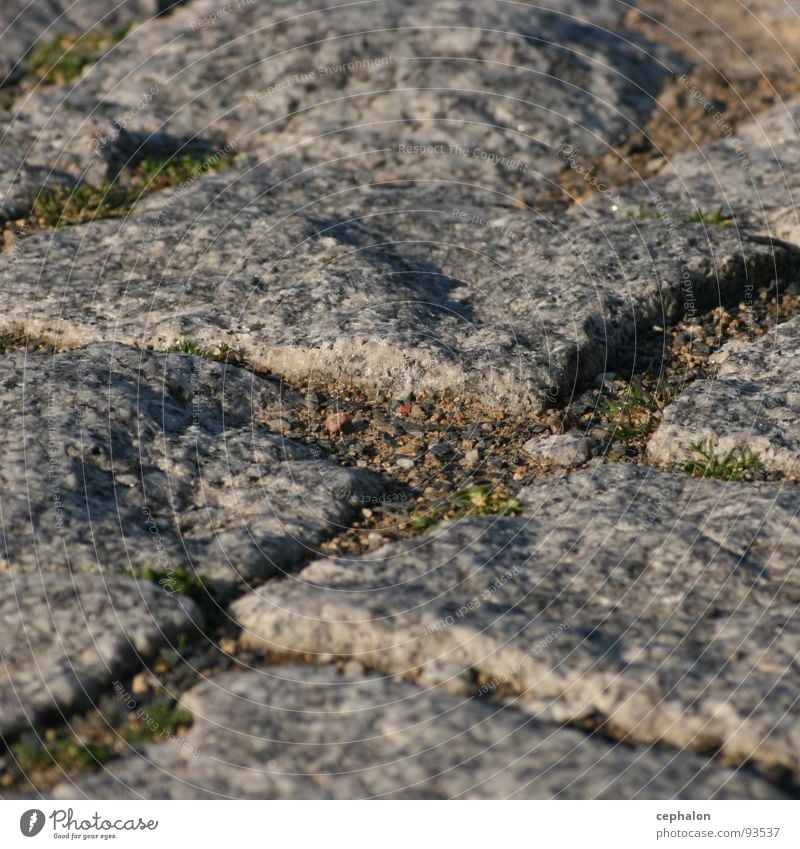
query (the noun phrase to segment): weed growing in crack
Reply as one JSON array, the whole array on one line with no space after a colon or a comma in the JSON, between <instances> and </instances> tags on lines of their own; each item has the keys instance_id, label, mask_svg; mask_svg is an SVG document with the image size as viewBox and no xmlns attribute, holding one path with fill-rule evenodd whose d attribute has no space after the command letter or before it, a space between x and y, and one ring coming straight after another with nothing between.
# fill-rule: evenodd
<instances>
[{"instance_id":1,"label":"weed growing in crack","mask_svg":"<svg viewBox=\"0 0 800 849\"><path fill-rule=\"evenodd\" d=\"M140 162L136 170L138 176L142 183L142 191L152 191L170 187L180 186L200 176L206 171L222 171L230 167L230 160L223 157L207 160L203 163L190 155L183 155L166 160L145 159ZM199 168L202 163L205 169Z\"/></svg>"},{"instance_id":2,"label":"weed growing in crack","mask_svg":"<svg viewBox=\"0 0 800 849\"><path fill-rule=\"evenodd\" d=\"M475 485L457 492L446 506L426 512L417 513L411 517L409 525L413 531L423 531L446 519L458 519L476 516L497 515L518 515L524 507L516 498L506 496L485 485Z\"/></svg>"},{"instance_id":3,"label":"weed growing in crack","mask_svg":"<svg viewBox=\"0 0 800 849\"><path fill-rule=\"evenodd\" d=\"M695 443L691 447L691 453L696 456L689 459L684 466L684 471L692 476L721 479L731 481L739 481L751 479L757 475L761 468L761 463L759 457L741 446L736 446L725 455L721 457L716 454L713 440L709 439L702 442Z\"/></svg>"},{"instance_id":4,"label":"weed growing in crack","mask_svg":"<svg viewBox=\"0 0 800 849\"><path fill-rule=\"evenodd\" d=\"M144 716L140 718L134 718L131 725L122 730L122 737L129 743L133 745L176 735L180 731L188 729L193 724L193 715L185 709L175 706L168 706L156 703L148 706Z\"/></svg>"},{"instance_id":5,"label":"weed growing in crack","mask_svg":"<svg viewBox=\"0 0 800 849\"><path fill-rule=\"evenodd\" d=\"M658 384L652 391L645 389L639 379L633 377L622 399L603 398L598 405L598 412L614 424L612 440L626 443L647 438L657 427L661 411L669 403L670 397L662 384Z\"/></svg>"},{"instance_id":6,"label":"weed growing in crack","mask_svg":"<svg viewBox=\"0 0 800 849\"><path fill-rule=\"evenodd\" d=\"M76 740L71 736L50 741L34 740L35 741L21 740L11 745L11 750L20 770L26 773L38 771L52 767L56 767L66 773L93 767L106 762L112 757L112 750L107 746L89 742L83 743Z\"/></svg>"},{"instance_id":7,"label":"weed growing in crack","mask_svg":"<svg viewBox=\"0 0 800 849\"><path fill-rule=\"evenodd\" d=\"M230 166L230 159L223 156L211 157L202 160L186 155L163 160L145 159L139 162L133 170L128 186L116 181L107 181L98 187L87 183L43 189L34 202L31 214L32 222L38 227L63 227L84 223L95 219L118 218L127 216L141 197L148 193L185 184L204 174L224 170Z\"/></svg>"},{"instance_id":8,"label":"weed growing in crack","mask_svg":"<svg viewBox=\"0 0 800 849\"><path fill-rule=\"evenodd\" d=\"M70 82L78 77L86 67L95 63L110 49L126 37L131 27L127 25L107 33L88 32L78 35L62 35L52 40L39 42L32 50L27 63L28 69L42 81L48 84L62 84Z\"/></svg>"},{"instance_id":9,"label":"weed growing in crack","mask_svg":"<svg viewBox=\"0 0 800 849\"><path fill-rule=\"evenodd\" d=\"M138 571L135 576L139 580L152 582L157 584L170 594L184 594L196 602L201 609L205 610L217 608L218 593L212 582L202 574L182 568L174 568L167 572L163 572L150 568L145 568Z\"/></svg>"},{"instance_id":10,"label":"weed growing in crack","mask_svg":"<svg viewBox=\"0 0 800 849\"><path fill-rule=\"evenodd\" d=\"M199 343L191 339L184 339L177 342L177 343L169 348L169 352L190 354L196 356L205 356L205 350L201 347Z\"/></svg>"},{"instance_id":11,"label":"weed growing in crack","mask_svg":"<svg viewBox=\"0 0 800 849\"><path fill-rule=\"evenodd\" d=\"M699 223L707 225L722 226L728 226L731 222L730 217L724 214L722 206L713 212L706 214L698 207L693 215L686 216L682 219L686 223Z\"/></svg>"}]
</instances>

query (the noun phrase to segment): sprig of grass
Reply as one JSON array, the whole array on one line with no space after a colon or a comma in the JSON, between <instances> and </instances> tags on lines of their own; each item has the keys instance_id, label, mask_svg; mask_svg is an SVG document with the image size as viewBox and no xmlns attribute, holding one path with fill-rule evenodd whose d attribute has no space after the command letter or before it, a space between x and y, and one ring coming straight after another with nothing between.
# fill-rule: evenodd
<instances>
[{"instance_id":1,"label":"sprig of grass","mask_svg":"<svg viewBox=\"0 0 800 849\"><path fill-rule=\"evenodd\" d=\"M137 579L158 584L171 594L175 593L184 594L193 600L202 608L215 608L218 600L218 594L217 590L207 577L200 573L180 567L164 572L149 567L145 567L136 573Z\"/></svg>"},{"instance_id":2,"label":"sprig of grass","mask_svg":"<svg viewBox=\"0 0 800 849\"><path fill-rule=\"evenodd\" d=\"M39 227L61 227L79 224L96 219L126 217L143 195L170 187L183 185L205 173L222 171L230 166L231 161L229 157L213 153L203 160L187 155L165 159L142 159L133 170L129 185L124 186L118 181L106 181L98 187L85 182L74 186L61 186L42 190L35 201L31 213L32 222Z\"/></svg>"},{"instance_id":3,"label":"sprig of grass","mask_svg":"<svg viewBox=\"0 0 800 849\"><path fill-rule=\"evenodd\" d=\"M38 42L32 49L27 62L28 69L46 84L62 84L70 82L78 77L86 67L97 62L108 50L125 38L130 30L130 24L108 33L89 32L82 34L63 35L51 40Z\"/></svg>"},{"instance_id":4,"label":"sprig of grass","mask_svg":"<svg viewBox=\"0 0 800 849\"><path fill-rule=\"evenodd\" d=\"M175 706L170 707L160 704L144 705L141 711L145 714L144 721L135 716L131 724L123 730L122 736L128 743L135 744L161 739L175 734L180 730L189 728L193 722L193 715L185 709Z\"/></svg>"},{"instance_id":5,"label":"sprig of grass","mask_svg":"<svg viewBox=\"0 0 800 849\"><path fill-rule=\"evenodd\" d=\"M723 456L718 456L712 439L708 439L703 442L694 443L691 447L691 453L698 456L688 459L683 470L694 477L714 478L731 481L740 481L754 476L761 470L761 462L758 456L748 451L744 446L736 446Z\"/></svg>"},{"instance_id":6,"label":"sprig of grass","mask_svg":"<svg viewBox=\"0 0 800 849\"><path fill-rule=\"evenodd\" d=\"M22 740L13 744L11 750L21 770L26 774L32 772L55 766L68 773L102 764L111 759L112 751L108 746L89 742L81 744L71 736L49 742L30 742Z\"/></svg>"},{"instance_id":7,"label":"sprig of grass","mask_svg":"<svg viewBox=\"0 0 800 849\"><path fill-rule=\"evenodd\" d=\"M423 531L434 526L445 519L458 519L473 516L498 515L518 515L524 507L518 499L506 496L486 485L475 485L457 492L446 506L414 514L410 520L410 528L415 531Z\"/></svg>"},{"instance_id":8,"label":"sprig of grass","mask_svg":"<svg viewBox=\"0 0 800 849\"><path fill-rule=\"evenodd\" d=\"M614 424L613 439L625 443L647 438L657 427L659 413L669 403L670 395L663 385L659 384L652 390L645 389L639 379L633 378L621 399L603 398L598 405L597 412Z\"/></svg>"},{"instance_id":9,"label":"sprig of grass","mask_svg":"<svg viewBox=\"0 0 800 849\"><path fill-rule=\"evenodd\" d=\"M685 223L699 223L709 225L722 226L726 226L730 224L730 217L725 214L721 206L716 211L706 214L698 207L693 215L685 216L683 219Z\"/></svg>"},{"instance_id":10,"label":"sprig of grass","mask_svg":"<svg viewBox=\"0 0 800 849\"><path fill-rule=\"evenodd\" d=\"M192 339L184 339L179 341L169 348L169 352L173 352L189 354L197 356L204 356L205 352L198 342Z\"/></svg>"}]
</instances>

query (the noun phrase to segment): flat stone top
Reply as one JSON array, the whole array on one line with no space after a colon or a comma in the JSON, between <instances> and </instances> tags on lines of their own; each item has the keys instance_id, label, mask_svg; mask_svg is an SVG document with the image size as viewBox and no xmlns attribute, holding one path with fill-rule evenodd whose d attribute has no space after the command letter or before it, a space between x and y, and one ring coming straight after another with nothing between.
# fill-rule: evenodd
<instances>
[{"instance_id":1,"label":"flat stone top","mask_svg":"<svg viewBox=\"0 0 800 849\"><path fill-rule=\"evenodd\" d=\"M166 592L162 587L117 576L74 576L50 574L45 570L30 575L0 574L0 731L5 735L40 727L43 718L87 708L111 676L125 674L164 645L175 644L181 634L187 636L202 625L200 615L192 600Z\"/></svg>"},{"instance_id":2,"label":"flat stone top","mask_svg":"<svg viewBox=\"0 0 800 849\"><path fill-rule=\"evenodd\" d=\"M196 717L187 737L179 742L146 747L139 757L129 757L108 763L105 773L62 784L54 790L56 798L334 798L636 798L773 798L781 796L755 775L723 769L695 755L633 749L532 720L515 710L452 698L436 690L423 690L384 678L343 675L334 670L281 665L260 671L222 675L197 685L182 700Z\"/></svg>"},{"instance_id":3,"label":"flat stone top","mask_svg":"<svg viewBox=\"0 0 800 849\"><path fill-rule=\"evenodd\" d=\"M169 3L156 0L126 0L122 3L117 0L24 0L4 0L0 13L0 71L12 81L20 75L25 65L26 53L38 42L48 42L61 35L79 35L94 28L98 32L106 32L135 21L149 18Z\"/></svg>"},{"instance_id":4,"label":"flat stone top","mask_svg":"<svg viewBox=\"0 0 800 849\"><path fill-rule=\"evenodd\" d=\"M42 86L24 94L0 120L6 151L0 158L0 216L18 217L44 184L85 177L98 184L143 157L174 156L188 141L208 151L222 147L268 159L280 156L312 164L329 163L363 168L385 178L425 178L433 169L447 179L490 185L527 196L554 188L546 181L563 167L556 150L566 141L595 157L634 132L651 111L672 56L619 26L625 10L623 3L564 0L544 8L501 2L474 4L460 0L377 2L299 9L295 3L253 3L227 8L215 0L202 0L175 9L171 14L145 20L108 54L66 86ZM75 29L90 25L76 13Z\"/></svg>"},{"instance_id":5,"label":"flat stone top","mask_svg":"<svg viewBox=\"0 0 800 849\"><path fill-rule=\"evenodd\" d=\"M599 235L596 228L566 228L536 213L514 210L492 191L442 185L377 184L364 173L267 165L205 178L147 199L126 221L104 221L26 237L18 252L0 254L0 275L8 281L9 305L4 322L58 336L66 345L112 340L163 349L188 338L213 351L222 343L241 349L249 362L299 380L311 374L385 389L479 394L485 403L538 410L584 381L634 355L636 332L677 318L690 302L695 309L740 297L745 286L762 287L797 264L795 252L747 239L723 227L707 233L701 225L684 225L678 234L658 222L611 222Z\"/></svg>"},{"instance_id":6,"label":"flat stone top","mask_svg":"<svg viewBox=\"0 0 800 849\"><path fill-rule=\"evenodd\" d=\"M143 568L169 576L197 572L230 587L291 567L350 520L360 494L381 491L377 475L332 464L319 449L269 432L265 423L287 411L297 412L303 399L296 393L282 392L277 381L260 377L238 367L182 354L161 354L107 342L60 354L17 353L0 358L0 416L6 420L0 431L4 461L0 470L4 521L15 533L5 535L0 552L0 570L121 573L138 574Z\"/></svg>"},{"instance_id":7,"label":"flat stone top","mask_svg":"<svg viewBox=\"0 0 800 849\"><path fill-rule=\"evenodd\" d=\"M797 775L800 761L792 719L797 692L792 680L799 585L795 569L800 530L797 494L792 486L728 484L623 465L598 465L529 487L519 495L531 512L521 517L470 519L441 525L420 538L388 545L350 565L316 560L294 578L269 585L233 603L232 611L244 629L244 644L284 653L355 658L369 667L456 692L506 697L535 717L574 722L599 714L603 727L629 741L667 742L680 747L719 749L730 763L753 762L768 775L785 768Z\"/></svg>"},{"instance_id":8,"label":"flat stone top","mask_svg":"<svg viewBox=\"0 0 800 849\"><path fill-rule=\"evenodd\" d=\"M796 317L776 326L754 342L743 340L727 344L710 359L716 371L711 379L698 381L683 391L677 399L665 409L662 421L648 444L648 456L655 463L680 466L691 460L699 461L698 448L721 459L727 456L739 459L746 455L757 461L761 471L781 474L797 481L800 474L800 320Z\"/></svg>"}]
</instances>

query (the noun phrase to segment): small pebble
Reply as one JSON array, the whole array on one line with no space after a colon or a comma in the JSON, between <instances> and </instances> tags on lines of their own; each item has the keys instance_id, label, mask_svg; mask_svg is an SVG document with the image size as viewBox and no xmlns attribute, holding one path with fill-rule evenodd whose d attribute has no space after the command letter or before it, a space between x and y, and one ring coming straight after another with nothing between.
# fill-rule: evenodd
<instances>
[{"instance_id":1,"label":"small pebble","mask_svg":"<svg viewBox=\"0 0 800 849\"><path fill-rule=\"evenodd\" d=\"M442 441L429 445L429 449L432 454L437 457L445 457L452 454L452 448L448 443Z\"/></svg>"},{"instance_id":2,"label":"small pebble","mask_svg":"<svg viewBox=\"0 0 800 849\"><path fill-rule=\"evenodd\" d=\"M140 672L132 679L131 688L131 692L134 694L142 694L147 692L150 688L150 676L148 672Z\"/></svg>"},{"instance_id":3,"label":"small pebble","mask_svg":"<svg viewBox=\"0 0 800 849\"><path fill-rule=\"evenodd\" d=\"M480 452L476 449L472 449L466 453L464 458L465 462L469 465L476 465L480 463Z\"/></svg>"},{"instance_id":4,"label":"small pebble","mask_svg":"<svg viewBox=\"0 0 800 849\"><path fill-rule=\"evenodd\" d=\"M352 418L347 412L337 412L329 415L325 421L325 426L328 431L333 434L340 433L345 433L349 431L352 425Z\"/></svg>"}]
</instances>

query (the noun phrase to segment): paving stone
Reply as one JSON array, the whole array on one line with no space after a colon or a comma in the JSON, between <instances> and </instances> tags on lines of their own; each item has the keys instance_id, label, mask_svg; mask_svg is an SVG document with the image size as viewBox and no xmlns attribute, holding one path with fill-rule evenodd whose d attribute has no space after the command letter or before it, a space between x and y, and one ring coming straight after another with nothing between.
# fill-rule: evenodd
<instances>
[{"instance_id":1,"label":"paving stone","mask_svg":"<svg viewBox=\"0 0 800 849\"><path fill-rule=\"evenodd\" d=\"M723 129L717 142L674 154L656 174L639 183L614 190L614 195L592 197L578 213L587 211L598 220L615 214L623 218L629 215L648 217L669 215L676 223L700 210L707 217L717 214L733 229L755 232L796 243L800 241L800 222L797 211L800 190L797 174L800 157L800 139L796 130L800 119L800 99L794 99L778 105L735 129ZM709 222L709 228L720 226Z\"/></svg>"},{"instance_id":2,"label":"paving stone","mask_svg":"<svg viewBox=\"0 0 800 849\"><path fill-rule=\"evenodd\" d=\"M259 423L300 402L297 395L281 394L278 383L235 367L182 354L159 354L103 343L57 355L19 352L0 358L0 401L4 463L0 468L3 520L6 531L0 551L0 569L35 575L43 565L52 572L102 574L150 569L169 578L192 569L228 586L291 567L350 519L362 495L381 491L377 476L331 464L319 449L270 433Z\"/></svg>"},{"instance_id":3,"label":"paving stone","mask_svg":"<svg viewBox=\"0 0 800 849\"><path fill-rule=\"evenodd\" d=\"M164 349L186 338L213 350L222 342L241 349L249 362L298 380L314 375L403 393L424 390L477 395L488 404L543 409L622 360L635 359L637 333L677 318L684 310L741 298L746 287L768 286L777 274L794 274L796 252L739 239L725 227L707 235L701 225L686 225L680 244L660 222L612 223L599 239L595 228L564 230L537 215L501 206L491 192L439 186L431 190L374 186L368 174L323 169L299 175L295 164L217 174L146 200L129 220L99 222L26 237L15 250L0 255L0 272L9 293L4 323L56 336L66 345L111 340Z\"/></svg>"},{"instance_id":4,"label":"paving stone","mask_svg":"<svg viewBox=\"0 0 800 849\"><path fill-rule=\"evenodd\" d=\"M701 446L722 458L732 452L736 459L747 453L756 456L763 471L797 477L800 473L800 379L797 368L800 358L800 320L795 318L777 326L755 342L739 341L729 343L710 359L716 368L715 378L695 382L665 409L662 421L648 444L648 455L654 463L684 465L688 459L700 460L694 446Z\"/></svg>"},{"instance_id":5,"label":"paving stone","mask_svg":"<svg viewBox=\"0 0 800 849\"><path fill-rule=\"evenodd\" d=\"M150 153L155 137L214 140L270 159L279 153L314 164L347 159L376 174L427 180L433 168L442 176L523 191L534 182L546 190L539 173L552 175L562 167L554 151L567 140L599 155L647 118L665 76L662 50L620 27L625 8L616 1L558 0L549 10L497 3L476 6L460 0L445 0L434 5L416 0L298 11L295 3L243 3L226 10L217 0L196 0L170 15L143 22L108 56L86 71L77 86L41 87L13 111L48 120L38 147L32 150L15 143L20 161L0 163L12 175L22 167L55 166L47 154L49 137L66 139L64 156L57 158L61 168L78 179L91 162L83 136L87 131L105 139L103 158ZM17 184L14 200L23 205L34 184Z\"/></svg>"},{"instance_id":6,"label":"paving stone","mask_svg":"<svg viewBox=\"0 0 800 849\"><path fill-rule=\"evenodd\" d=\"M146 745L140 755L109 762L103 772L59 785L53 794L58 798L311 798L344 799L370 797L403 798L780 798L780 792L748 771L733 772L696 755L617 745L568 729L537 722L514 709L494 707L478 700L458 700L436 690L425 690L383 678L341 675L334 670L286 666L219 676L192 689L182 701L195 715L194 725L180 744Z\"/></svg>"},{"instance_id":7,"label":"paving stone","mask_svg":"<svg viewBox=\"0 0 800 849\"><path fill-rule=\"evenodd\" d=\"M0 726L0 734L10 735L39 725L43 717L89 707L100 689L116 676L132 670L142 658L154 655L163 645L171 645L182 634L189 634L202 625L198 610L192 601L152 584L115 576L93 575L59 575L44 571L33 574L0 574Z\"/></svg>"},{"instance_id":8,"label":"paving stone","mask_svg":"<svg viewBox=\"0 0 800 849\"><path fill-rule=\"evenodd\" d=\"M453 688L467 675L477 677L482 694L508 699L538 718L602 725L606 732L633 743L658 741L705 752L719 750L728 763L752 762L770 776L789 772L797 778L800 743L793 718L798 693L796 625L800 588L795 568L800 529L796 489L778 484L755 486L704 480L633 466L598 465L527 488L519 495L531 512L520 517L473 519L442 525L422 538L390 544L352 564L313 562L293 580L273 582L233 603L233 612L244 629L244 644L274 651L353 658L376 670Z\"/></svg>"},{"instance_id":9,"label":"paving stone","mask_svg":"<svg viewBox=\"0 0 800 849\"><path fill-rule=\"evenodd\" d=\"M18 79L25 71L26 59L30 49L39 42L48 42L62 35L80 35L87 32L110 32L122 26L148 18L174 4L172 0L126 0L122 3L116 0L4 0L0 13L0 35L2 46L0 50L0 73L6 81Z\"/></svg>"}]
</instances>

